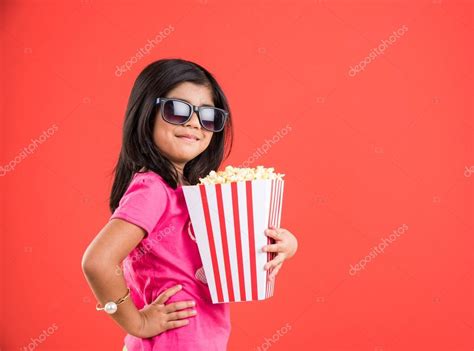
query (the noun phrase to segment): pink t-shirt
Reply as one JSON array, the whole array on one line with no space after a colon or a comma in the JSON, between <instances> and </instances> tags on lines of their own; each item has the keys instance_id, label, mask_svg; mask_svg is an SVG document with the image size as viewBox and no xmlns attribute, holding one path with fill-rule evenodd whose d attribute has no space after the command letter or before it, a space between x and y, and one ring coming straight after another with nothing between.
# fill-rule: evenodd
<instances>
[{"instance_id":1,"label":"pink t-shirt","mask_svg":"<svg viewBox=\"0 0 474 351\"><path fill-rule=\"evenodd\" d=\"M166 304L176 301L196 300L196 316L188 318L189 324L179 328L169 330L155 337L143 339L127 334L125 338L125 345L129 351L145 351L168 350L219 351L226 350L231 328L230 323L230 312L228 304L212 304L208 286L203 281L196 278L196 272L202 265L196 242L191 239L188 233L189 214L185 202L182 187L178 186L176 190L169 186L160 175L151 171L135 173L129 186L120 201L119 206L109 219L120 218L143 228L147 234L139 244L127 257L123 263L124 276L128 286L131 290L131 297L137 308L141 309L152 302L165 290L178 284L183 285L182 289L168 300Z\"/></svg>"}]
</instances>

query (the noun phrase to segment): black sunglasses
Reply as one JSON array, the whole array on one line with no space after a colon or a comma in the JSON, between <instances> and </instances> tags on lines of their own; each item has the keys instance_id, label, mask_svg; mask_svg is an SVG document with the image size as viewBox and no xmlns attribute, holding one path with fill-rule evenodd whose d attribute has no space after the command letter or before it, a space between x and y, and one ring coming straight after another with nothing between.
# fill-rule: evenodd
<instances>
[{"instance_id":1,"label":"black sunglasses","mask_svg":"<svg viewBox=\"0 0 474 351\"><path fill-rule=\"evenodd\" d=\"M186 101L173 98L157 98L156 103L160 105L160 112L163 119L169 123L177 125L183 125L191 119L193 112L196 112L201 126L205 129L212 132L219 132L223 130L229 113L222 109L210 106L195 106Z\"/></svg>"}]
</instances>

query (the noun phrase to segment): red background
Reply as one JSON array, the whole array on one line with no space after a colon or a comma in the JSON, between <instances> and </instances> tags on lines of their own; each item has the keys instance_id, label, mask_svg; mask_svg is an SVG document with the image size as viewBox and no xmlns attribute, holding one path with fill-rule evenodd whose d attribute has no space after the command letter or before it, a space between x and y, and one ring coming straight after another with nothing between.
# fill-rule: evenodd
<instances>
[{"instance_id":1,"label":"red background","mask_svg":"<svg viewBox=\"0 0 474 351\"><path fill-rule=\"evenodd\" d=\"M112 180L110 174L118 155L124 110L133 81L144 66L160 58L179 57L200 63L217 76L233 107L236 136L234 151L225 164L239 165L288 124L292 131L273 145L267 153L250 165L272 166L287 175L282 224L299 238L299 253L284 265L277 279L275 296L267 301L233 305L230 350L254 350L259 347L274 350L473 350L473 201L474 175L464 171L473 165L473 3L440 0L395 2L290 1L218 2L213 0L144 2L80 1L3 1L1 6L2 72L1 166L7 165L41 133L56 124L57 131L1 178L1 350L19 350L54 324L58 329L37 346L43 350L122 350L124 332L105 314L94 311L95 299L83 276L80 263L83 251L109 218L107 202ZM405 223L409 229L354 277L349 274L350 265L359 262L383 239ZM357 75L349 76L349 69L368 56L370 52L404 24L409 30ZM170 24L175 30L119 78L114 71ZM275 340L265 346L265 338Z\"/></svg>"}]
</instances>

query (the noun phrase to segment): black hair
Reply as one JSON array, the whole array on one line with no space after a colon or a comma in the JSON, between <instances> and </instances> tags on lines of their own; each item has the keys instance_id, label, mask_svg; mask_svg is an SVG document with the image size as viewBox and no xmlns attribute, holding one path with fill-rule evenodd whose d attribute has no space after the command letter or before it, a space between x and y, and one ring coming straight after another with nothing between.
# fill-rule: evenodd
<instances>
[{"instance_id":1,"label":"black hair","mask_svg":"<svg viewBox=\"0 0 474 351\"><path fill-rule=\"evenodd\" d=\"M163 97L176 86L184 82L191 82L195 84L207 86L211 89L214 105L229 112L228 119L224 128L221 132L213 133L209 146L203 152L193 159L187 162L183 170L183 177L188 183L193 185L198 183L200 177L205 177L212 169L217 171L223 159L228 157L232 147L233 133L231 113L227 99L219 85L211 73L201 66L195 63L181 59L162 59L149 64L138 76L131 91L126 110L123 128L122 145L117 163L112 172L115 174L110 196L109 205L111 212L115 211L132 178L133 174L144 168L145 171L151 170L160 175L172 188L176 189L179 179L177 170L167 157L161 153L154 143L153 132L157 114L156 97Z\"/></svg>"}]
</instances>

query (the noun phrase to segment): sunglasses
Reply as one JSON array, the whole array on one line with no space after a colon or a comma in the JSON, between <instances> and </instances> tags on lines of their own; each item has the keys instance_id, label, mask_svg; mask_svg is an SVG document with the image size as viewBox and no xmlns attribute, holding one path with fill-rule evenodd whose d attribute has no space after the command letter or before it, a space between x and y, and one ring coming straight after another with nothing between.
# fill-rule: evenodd
<instances>
[{"instance_id":1,"label":"sunglasses","mask_svg":"<svg viewBox=\"0 0 474 351\"><path fill-rule=\"evenodd\" d=\"M186 101L172 98L157 98L156 103L160 105L160 112L162 117L166 122L177 125L181 125L186 123L191 119L193 112L196 112L201 126L205 129L212 132L219 132L223 130L229 113L222 109L209 106L195 106Z\"/></svg>"}]
</instances>

